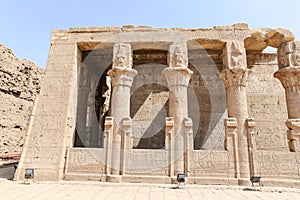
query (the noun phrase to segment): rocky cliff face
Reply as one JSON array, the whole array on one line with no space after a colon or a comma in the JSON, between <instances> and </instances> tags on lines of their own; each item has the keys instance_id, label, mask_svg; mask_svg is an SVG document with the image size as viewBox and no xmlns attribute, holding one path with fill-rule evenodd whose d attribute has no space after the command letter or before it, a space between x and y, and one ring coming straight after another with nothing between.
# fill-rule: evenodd
<instances>
[{"instance_id":1,"label":"rocky cliff face","mask_svg":"<svg viewBox=\"0 0 300 200\"><path fill-rule=\"evenodd\" d=\"M21 152L30 117L35 97L39 93L41 80L43 78L44 70L33 63L26 60L17 59L11 50L0 44L0 155Z\"/></svg>"}]
</instances>

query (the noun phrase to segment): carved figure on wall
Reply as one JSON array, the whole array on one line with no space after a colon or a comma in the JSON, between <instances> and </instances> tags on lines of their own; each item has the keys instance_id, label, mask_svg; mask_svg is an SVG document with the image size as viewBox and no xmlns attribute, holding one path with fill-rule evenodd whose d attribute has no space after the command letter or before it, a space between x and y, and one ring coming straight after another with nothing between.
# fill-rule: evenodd
<instances>
[{"instance_id":1,"label":"carved figure on wall","mask_svg":"<svg viewBox=\"0 0 300 200\"><path fill-rule=\"evenodd\" d=\"M245 51L243 46L242 46L238 43L233 42L231 48L232 53L231 56L231 62L234 67L241 66L245 65L244 64L244 53Z\"/></svg>"},{"instance_id":2,"label":"carved figure on wall","mask_svg":"<svg viewBox=\"0 0 300 200\"><path fill-rule=\"evenodd\" d=\"M113 67L118 67L131 68L132 64L131 49L131 48L130 44L120 43L114 45L114 60Z\"/></svg>"},{"instance_id":3,"label":"carved figure on wall","mask_svg":"<svg viewBox=\"0 0 300 200\"><path fill-rule=\"evenodd\" d=\"M226 46L224 47L223 54L223 63L226 68L247 67L246 57L246 54L244 46L242 42L240 41L233 40L226 43Z\"/></svg>"},{"instance_id":4,"label":"carved figure on wall","mask_svg":"<svg viewBox=\"0 0 300 200\"><path fill-rule=\"evenodd\" d=\"M299 47L300 43L298 42L293 43L295 44L295 49L293 53L293 61L295 66L300 66L300 45Z\"/></svg>"},{"instance_id":5,"label":"carved figure on wall","mask_svg":"<svg viewBox=\"0 0 300 200\"><path fill-rule=\"evenodd\" d=\"M286 42L288 43L283 43L278 49L278 65L280 68L285 67L289 67L294 65L293 61L296 57L296 54L294 54L295 50L295 46L294 42Z\"/></svg>"},{"instance_id":6,"label":"carved figure on wall","mask_svg":"<svg viewBox=\"0 0 300 200\"><path fill-rule=\"evenodd\" d=\"M187 50L186 45L182 43L177 43L179 44L174 44L170 45L169 54L169 66L172 67L187 67L188 63Z\"/></svg>"}]
</instances>

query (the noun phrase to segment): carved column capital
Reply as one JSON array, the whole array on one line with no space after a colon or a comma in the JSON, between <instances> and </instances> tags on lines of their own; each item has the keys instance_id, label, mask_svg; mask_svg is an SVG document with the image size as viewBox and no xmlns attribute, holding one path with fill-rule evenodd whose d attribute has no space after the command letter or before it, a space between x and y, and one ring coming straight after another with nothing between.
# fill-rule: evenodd
<instances>
[{"instance_id":1,"label":"carved column capital","mask_svg":"<svg viewBox=\"0 0 300 200\"><path fill-rule=\"evenodd\" d=\"M137 71L133 69L131 69L120 67L116 67L108 71L108 75L111 77L112 87L119 86L124 86L131 87L133 80L134 76L135 77L137 73Z\"/></svg>"},{"instance_id":2,"label":"carved column capital","mask_svg":"<svg viewBox=\"0 0 300 200\"><path fill-rule=\"evenodd\" d=\"M246 53L246 51L244 47L244 42L242 41L236 40L227 41L223 49L223 64L225 69L238 68L243 68L247 66Z\"/></svg>"},{"instance_id":3,"label":"carved column capital","mask_svg":"<svg viewBox=\"0 0 300 200\"><path fill-rule=\"evenodd\" d=\"M188 64L187 46L187 44L185 43L172 43L169 47L168 59L168 63L169 67L174 68L187 68Z\"/></svg>"},{"instance_id":4,"label":"carved column capital","mask_svg":"<svg viewBox=\"0 0 300 200\"><path fill-rule=\"evenodd\" d=\"M169 46L168 63L169 67L164 69L162 73L164 74L167 80L168 84L170 88L178 86L182 87L187 87L189 83L189 80L192 74L193 74L192 70L188 69L188 61L187 48L187 44L185 43L174 43Z\"/></svg>"},{"instance_id":5,"label":"carved column capital","mask_svg":"<svg viewBox=\"0 0 300 200\"><path fill-rule=\"evenodd\" d=\"M114 45L113 52L113 68L117 67L120 68L126 68L131 69L132 67L132 55L131 46L130 44L122 43L118 43Z\"/></svg>"},{"instance_id":6,"label":"carved column capital","mask_svg":"<svg viewBox=\"0 0 300 200\"><path fill-rule=\"evenodd\" d=\"M168 85L170 88L178 86L188 87L189 82L190 78L193 73L192 70L189 69L184 67L179 67L175 68L170 67L166 68L165 68L162 73L165 75Z\"/></svg>"},{"instance_id":7,"label":"carved column capital","mask_svg":"<svg viewBox=\"0 0 300 200\"><path fill-rule=\"evenodd\" d=\"M274 77L279 79L286 90L286 92L300 92L300 66L296 66L298 67L289 67L283 68L274 73Z\"/></svg>"},{"instance_id":8,"label":"carved column capital","mask_svg":"<svg viewBox=\"0 0 300 200\"><path fill-rule=\"evenodd\" d=\"M223 80L226 89L227 88L233 86L241 86L246 87L248 79L248 77L251 73L251 70L242 68L234 68L232 69L226 69L221 72L221 76Z\"/></svg>"},{"instance_id":9,"label":"carved column capital","mask_svg":"<svg viewBox=\"0 0 300 200\"><path fill-rule=\"evenodd\" d=\"M280 69L288 67L300 66L300 47L299 43L293 42L295 41L291 41L281 44L281 45L278 49L277 54L279 70Z\"/></svg>"},{"instance_id":10,"label":"carved column capital","mask_svg":"<svg viewBox=\"0 0 300 200\"><path fill-rule=\"evenodd\" d=\"M137 73L137 71L133 69L132 68L132 55L131 46L130 44L122 43L118 43L114 45L113 52L113 64L112 69L108 71L108 75L111 77L112 81L112 87L119 86L124 86L131 87L133 80L133 79Z\"/></svg>"}]
</instances>

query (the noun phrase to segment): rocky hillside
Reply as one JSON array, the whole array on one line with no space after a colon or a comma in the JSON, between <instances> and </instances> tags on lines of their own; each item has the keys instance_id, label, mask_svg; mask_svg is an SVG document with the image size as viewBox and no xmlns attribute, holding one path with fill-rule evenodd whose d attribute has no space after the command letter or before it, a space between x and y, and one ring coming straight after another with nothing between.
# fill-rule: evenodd
<instances>
[{"instance_id":1,"label":"rocky hillside","mask_svg":"<svg viewBox=\"0 0 300 200\"><path fill-rule=\"evenodd\" d=\"M33 63L26 60L17 59L11 50L0 44L0 156L2 155L21 152L30 117L31 111L33 106L33 102L37 94L39 93L41 80L43 78L44 70Z\"/></svg>"}]
</instances>

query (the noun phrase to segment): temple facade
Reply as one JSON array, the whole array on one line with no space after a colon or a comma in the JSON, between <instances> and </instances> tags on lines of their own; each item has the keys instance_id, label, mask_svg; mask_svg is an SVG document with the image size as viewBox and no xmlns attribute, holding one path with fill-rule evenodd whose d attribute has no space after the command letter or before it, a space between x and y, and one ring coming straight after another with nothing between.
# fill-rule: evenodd
<instances>
[{"instance_id":1,"label":"temple facade","mask_svg":"<svg viewBox=\"0 0 300 200\"><path fill-rule=\"evenodd\" d=\"M259 176L264 185L275 186L300 186L300 60L300 43L296 42L292 32L283 28L271 29L250 29L247 24L237 24L230 26L221 26L208 29L155 28L144 26L127 25L122 27L75 28L53 31L45 78L42 83L40 94L35 102L20 162L15 175L15 180L24 180L26 169L33 169L35 181L86 180L117 182L174 183L178 174L185 174L187 183L249 185L251 176ZM264 50L268 47L276 48L277 52L269 53Z\"/></svg>"}]
</instances>

